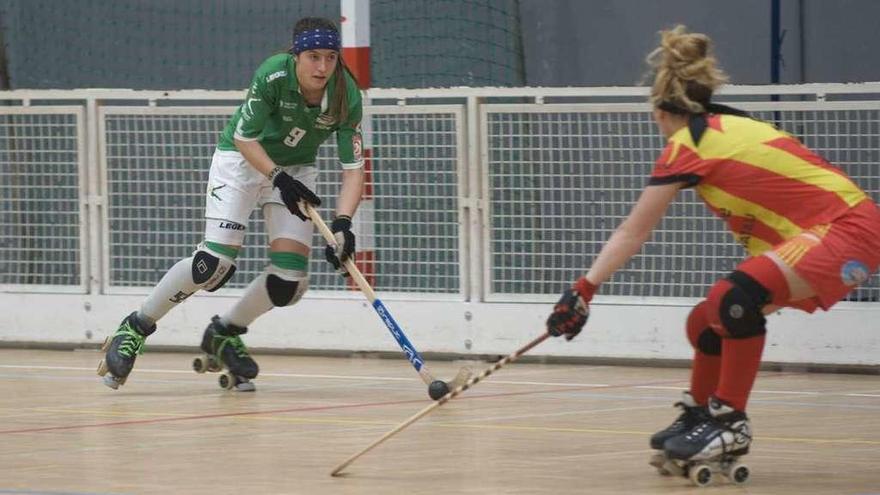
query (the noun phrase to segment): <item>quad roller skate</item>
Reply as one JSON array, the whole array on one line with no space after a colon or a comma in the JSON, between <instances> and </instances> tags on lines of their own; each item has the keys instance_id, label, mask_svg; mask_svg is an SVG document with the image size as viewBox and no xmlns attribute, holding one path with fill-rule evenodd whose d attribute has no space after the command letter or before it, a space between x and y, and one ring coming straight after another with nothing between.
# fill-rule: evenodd
<instances>
[{"instance_id":1,"label":"quad roller skate","mask_svg":"<svg viewBox=\"0 0 880 495\"><path fill-rule=\"evenodd\" d=\"M687 477L694 485L702 487L712 484L716 474L721 474L734 484L745 484L750 479L750 468L740 461L740 457L748 453L752 435L749 421L744 412L736 410L713 397L709 399L708 414L706 418L687 432L665 439L663 453L652 457L651 463L663 474Z\"/></svg>"},{"instance_id":2,"label":"quad roller skate","mask_svg":"<svg viewBox=\"0 0 880 495\"><path fill-rule=\"evenodd\" d=\"M649 463L656 468L661 475L672 475L677 473L669 469L666 465L668 460L664 452L664 445L667 439L687 432L700 423L710 417L706 407L698 405L691 394L687 391L683 391L681 400L674 405L683 411L676 420L668 427L654 434L650 440L650 447L656 451L652 456Z\"/></svg>"},{"instance_id":3,"label":"quad roller skate","mask_svg":"<svg viewBox=\"0 0 880 495\"><path fill-rule=\"evenodd\" d=\"M229 390L234 389L238 391L255 391L255 385L250 380L257 376L259 369L257 364L250 356L240 336L247 332L247 328L223 324L219 316L214 315L204 333L201 348L204 354L193 359L193 368L197 373L214 372L220 372L218 379L220 387Z\"/></svg>"},{"instance_id":4,"label":"quad roller skate","mask_svg":"<svg viewBox=\"0 0 880 495\"><path fill-rule=\"evenodd\" d=\"M124 319L115 333L106 338L101 350L105 352L105 358L99 363L97 374L103 377L103 383L114 390L124 384L133 367L138 354L142 354L146 338L157 329L154 323L150 328L144 329L139 325L136 310Z\"/></svg>"}]
</instances>

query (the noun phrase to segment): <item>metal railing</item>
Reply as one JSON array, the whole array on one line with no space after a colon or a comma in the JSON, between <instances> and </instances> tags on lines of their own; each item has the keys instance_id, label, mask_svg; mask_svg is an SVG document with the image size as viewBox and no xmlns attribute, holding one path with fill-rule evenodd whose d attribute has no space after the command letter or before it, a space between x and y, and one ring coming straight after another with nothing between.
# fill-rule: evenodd
<instances>
[{"instance_id":1,"label":"metal railing","mask_svg":"<svg viewBox=\"0 0 880 495\"><path fill-rule=\"evenodd\" d=\"M475 301L549 301L589 263L637 198L663 145L645 102L646 87L625 88L526 88L374 89L368 93L372 103L366 113L372 121L374 213L370 221L376 260L376 290L406 298ZM94 90L44 91L0 92L0 166L0 227L0 289L9 292L67 292L101 294L145 294L172 263L187 255L202 238L205 183L216 138L243 92ZM779 86L730 86L718 96L800 136L807 144L844 170L876 200L880 197L880 83ZM650 298L661 303L702 296L711 283L741 260L745 254L693 194L685 191L675 203L643 251L602 290L609 296ZM251 221L237 275L228 287L242 288L268 262L259 211ZM335 145L324 144L317 163L322 172L318 190L328 212L337 188ZM346 286L321 261L311 264L313 292L345 296ZM880 301L880 279L876 275L850 297L850 301Z\"/></svg>"}]
</instances>

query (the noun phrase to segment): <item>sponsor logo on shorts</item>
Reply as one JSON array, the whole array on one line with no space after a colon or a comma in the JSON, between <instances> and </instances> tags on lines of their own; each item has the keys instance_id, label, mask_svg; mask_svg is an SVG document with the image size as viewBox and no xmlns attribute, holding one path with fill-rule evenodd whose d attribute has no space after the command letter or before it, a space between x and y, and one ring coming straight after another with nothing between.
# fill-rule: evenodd
<instances>
[{"instance_id":1,"label":"sponsor logo on shorts","mask_svg":"<svg viewBox=\"0 0 880 495\"><path fill-rule=\"evenodd\" d=\"M208 191L209 195L219 201L222 201L222 199L217 193L217 191L227 186L225 185L227 184L220 184L222 185L214 186L209 186L209 190Z\"/></svg>"},{"instance_id":2,"label":"sponsor logo on shorts","mask_svg":"<svg viewBox=\"0 0 880 495\"><path fill-rule=\"evenodd\" d=\"M870 273L866 264L857 260L850 260L842 265L840 273L841 278L844 284L848 286L856 286L868 280Z\"/></svg>"},{"instance_id":3,"label":"sponsor logo on shorts","mask_svg":"<svg viewBox=\"0 0 880 495\"><path fill-rule=\"evenodd\" d=\"M245 226L234 222L222 221L219 224L219 228L238 231L245 230Z\"/></svg>"}]
</instances>

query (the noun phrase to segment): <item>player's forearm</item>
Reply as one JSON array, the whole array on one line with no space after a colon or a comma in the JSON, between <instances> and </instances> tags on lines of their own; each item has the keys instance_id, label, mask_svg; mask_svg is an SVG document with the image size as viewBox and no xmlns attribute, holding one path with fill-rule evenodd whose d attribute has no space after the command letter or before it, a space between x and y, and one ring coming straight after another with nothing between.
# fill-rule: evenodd
<instances>
[{"instance_id":1,"label":"player's forearm","mask_svg":"<svg viewBox=\"0 0 880 495\"><path fill-rule=\"evenodd\" d=\"M586 275L588 281L597 286L609 279L614 273L640 251L641 247L650 235L650 230L646 233L629 231L623 223L612 235L605 244Z\"/></svg>"},{"instance_id":2,"label":"player's forearm","mask_svg":"<svg viewBox=\"0 0 880 495\"><path fill-rule=\"evenodd\" d=\"M613 273L622 266L641 249L642 245L650 238L651 233L663 216L668 206L675 196L682 185L678 183L667 184L646 187L627 218L615 231L602 249L586 276L588 281L597 286L611 277Z\"/></svg>"},{"instance_id":3,"label":"player's forearm","mask_svg":"<svg viewBox=\"0 0 880 495\"><path fill-rule=\"evenodd\" d=\"M341 215L353 216L361 200L365 181L365 173L363 168L347 169L342 171L342 183L337 201L336 214Z\"/></svg>"},{"instance_id":4,"label":"player's forearm","mask_svg":"<svg viewBox=\"0 0 880 495\"><path fill-rule=\"evenodd\" d=\"M236 138L235 143L236 146L248 163L265 176L269 176L270 172L277 166L274 162L268 155L262 145L257 141L243 141Z\"/></svg>"}]
</instances>

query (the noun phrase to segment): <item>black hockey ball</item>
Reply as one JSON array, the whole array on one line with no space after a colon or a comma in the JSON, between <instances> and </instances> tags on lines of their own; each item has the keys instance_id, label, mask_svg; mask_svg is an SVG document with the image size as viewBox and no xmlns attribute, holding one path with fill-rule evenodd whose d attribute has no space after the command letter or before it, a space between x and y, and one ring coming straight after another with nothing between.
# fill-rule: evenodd
<instances>
[{"instance_id":1,"label":"black hockey ball","mask_svg":"<svg viewBox=\"0 0 880 495\"><path fill-rule=\"evenodd\" d=\"M449 389L448 385L444 382L440 380L435 380L429 385L428 392L431 399L436 400L440 399L449 393Z\"/></svg>"}]
</instances>

